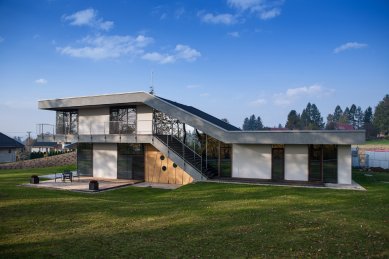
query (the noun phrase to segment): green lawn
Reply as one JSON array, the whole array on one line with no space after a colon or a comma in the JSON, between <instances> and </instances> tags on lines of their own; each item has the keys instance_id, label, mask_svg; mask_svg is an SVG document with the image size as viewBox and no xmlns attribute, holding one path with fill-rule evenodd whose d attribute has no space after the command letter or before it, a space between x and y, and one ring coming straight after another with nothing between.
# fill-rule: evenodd
<instances>
[{"instance_id":1,"label":"green lawn","mask_svg":"<svg viewBox=\"0 0 389 259\"><path fill-rule=\"evenodd\" d=\"M123 257L146 258L174 258L215 257L219 258L244 257L344 257L355 258L389 257L389 173L378 173L368 177L360 173L354 173L354 178L369 190L367 192L323 189L315 189L207 183L190 184L174 191L132 187L96 194L88 194L21 187L16 185L28 181L30 175L35 174L41 175L53 172L49 167L44 169L16 170L0 171L0 258L25 257L44 258L48 257L87 258Z\"/></svg>"},{"instance_id":2,"label":"green lawn","mask_svg":"<svg viewBox=\"0 0 389 259\"><path fill-rule=\"evenodd\" d=\"M378 140L369 140L365 142L365 145L389 145L389 139L382 139Z\"/></svg>"}]
</instances>

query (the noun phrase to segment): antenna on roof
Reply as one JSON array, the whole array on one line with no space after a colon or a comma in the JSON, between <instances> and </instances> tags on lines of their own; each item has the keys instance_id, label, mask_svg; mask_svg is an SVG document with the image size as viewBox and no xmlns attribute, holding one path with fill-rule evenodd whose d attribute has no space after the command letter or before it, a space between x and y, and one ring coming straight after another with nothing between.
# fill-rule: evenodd
<instances>
[{"instance_id":1,"label":"antenna on roof","mask_svg":"<svg viewBox=\"0 0 389 259\"><path fill-rule=\"evenodd\" d=\"M153 83L154 79L154 72L152 69L151 74L151 80L150 89L149 93L153 95L154 95L154 81Z\"/></svg>"}]
</instances>

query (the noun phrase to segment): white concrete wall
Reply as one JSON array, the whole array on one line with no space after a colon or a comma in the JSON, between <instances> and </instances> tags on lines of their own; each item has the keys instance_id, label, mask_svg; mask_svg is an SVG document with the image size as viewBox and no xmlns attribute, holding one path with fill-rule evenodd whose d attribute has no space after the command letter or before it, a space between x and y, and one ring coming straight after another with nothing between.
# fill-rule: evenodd
<instances>
[{"instance_id":1,"label":"white concrete wall","mask_svg":"<svg viewBox=\"0 0 389 259\"><path fill-rule=\"evenodd\" d=\"M153 110L149 106L143 105L138 105L137 108L137 134L152 134L152 128Z\"/></svg>"},{"instance_id":2,"label":"white concrete wall","mask_svg":"<svg viewBox=\"0 0 389 259\"><path fill-rule=\"evenodd\" d=\"M352 182L352 165L351 146L349 145L338 145L338 184L351 184Z\"/></svg>"},{"instance_id":3,"label":"white concrete wall","mask_svg":"<svg viewBox=\"0 0 389 259\"><path fill-rule=\"evenodd\" d=\"M15 162L16 160L16 151L15 149L11 149L11 153L9 153L9 148L3 148L5 149L0 149L0 162Z\"/></svg>"},{"instance_id":4,"label":"white concrete wall","mask_svg":"<svg viewBox=\"0 0 389 259\"><path fill-rule=\"evenodd\" d=\"M233 164L232 177L247 178L271 179L271 145L245 145L233 144Z\"/></svg>"},{"instance_id":5,"label":"white concrete wall","mask_svg":"<svg viewBox=\"0 0 389 259\"><path fill-rule=\"evenodd\" d=\"M107 135L109 132L109 107L100 107L102 108L97 108L79 109L78 113L79 115L79 126L78 130L79 134L104 134L104 131Z\"/></svg>"},{"instance_id":6,"label":"white concrete wall","mask_svg":"<svg viewBox=\"0 0 389 259\"><path fill-rule=\"evenodd\" d=\"M308 158L309 160L308 151L308 145L285 145L285 180L304 181L308 181Z\"/></svg>"},{"instance_id":7,"label":"white concrete wall","mask_svg":"<svg viewBox=\"0 0 389 259\"><path fill-rule=\"evenodd\" d=\"M117 179L117 144L93 144L93 177L99 177L104 178Z\"/></svg>"}]
</instances>

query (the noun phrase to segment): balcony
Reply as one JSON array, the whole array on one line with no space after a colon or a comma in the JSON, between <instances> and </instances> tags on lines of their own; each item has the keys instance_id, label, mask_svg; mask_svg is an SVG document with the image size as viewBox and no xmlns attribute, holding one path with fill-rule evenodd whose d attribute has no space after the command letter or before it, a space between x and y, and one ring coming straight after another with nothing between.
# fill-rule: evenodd
<instances>
[{"instance_id":1,"label":"balcony","mask_svg":"<svg viewBox=\"0 0 389 259\"><path fill-rule=\"evenodd\" d=\"M138 120L138 124L129 124L124 122L116 121L102 122L80 123L77 128L73 127L69 127L66 125L59 124L55 125L51 124L37 124L37 138L39 142L55 142L74 143L76 142L87 143L145 143L150 142L152 135L152 120Z\"/></svg>"}]
</instances>

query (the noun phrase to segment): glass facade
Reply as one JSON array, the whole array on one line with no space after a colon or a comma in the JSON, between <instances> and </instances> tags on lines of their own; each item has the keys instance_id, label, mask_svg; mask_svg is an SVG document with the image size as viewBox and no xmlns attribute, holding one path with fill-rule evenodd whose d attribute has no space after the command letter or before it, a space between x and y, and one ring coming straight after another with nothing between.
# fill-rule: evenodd
<instances>
[{"instance_id":1,"label":"glass facade","mask_svg":"<svg viewBox=\"0 0 389 259\"><path fill-rule=\"evenodd\" d=\"M272 150L272 180L276 181L280 181L284 180L284 167L285 162L284 149L283 147L273 147Z\"/></svg>"},{"instance_id":2,"label":"glass facade","mask_svg":"<svg viewBox=\"0 0 389 259\"><path fill-rule=\"evenodd\" d=\"M144 180L144 162L145 164L144 155L144 146L141 144L118 144L117 169L117 179L125 179Z\"/></svg>"},{"instance_id":3,"label":"glass facade","mask_svg":"<svg viewBox=\"0 0 389 259\"><path fill-rule=\"evenodd\" d=\"M93 144L87 143L78 143L77 154L77 169L80 176L93 176Z\"/></svg>"},{"instance_id":4,"label":"glass facade","mask_svg":"<svg viewBox=\"0 0 389 259\"><path fill-rule=\"evenodd\" d=\"M56 114L56 134L62 134L66 135L71 134L77 134L78 132L78 111L76 110L68 110L66 111L57 111Z\"/></svg>"},{"instance_id":5,"label":"glass facade","mask_svg":"<svg viewBox=\"0 0 389 259\"><path fill-rule=\"evenodd\" d=\"M329 183L337 183L337 168L338 170L337 163L337 145L309 145L309 181L317 181Z\"/></svg>"},{"instance_id":6,"label":"glass facade","mask_svg":"<svg viewBox=\"0 0 389 259\"><path fill-rule=\"evenodd\" d=\"M207 168L217 172L217 176L222 177L232 177L232 144L226 144L214 138L207 136L206 139L206 145L205 154L206 158Z\"/></svg>"},{"instance_id":7,"label":"glass facade","mask_svg":"<svg viewBox=\"0 0 389 259\"><path fill-rule=\"evenodd\" d=\"M127 106L129 107L112 107L110 110L110 134L132 134L136 133L136 118L137 116L136 111L136 107L132 106Z\"/></svg>"}]
</instances>

